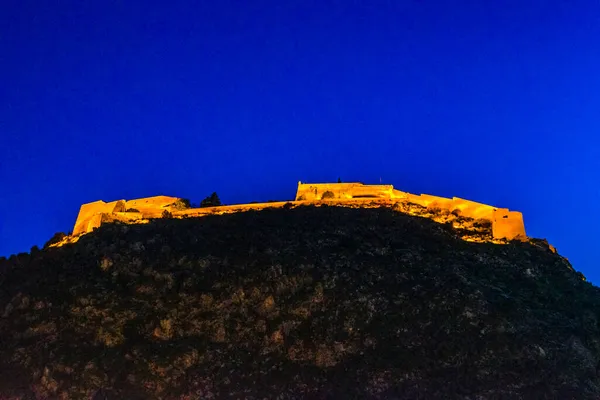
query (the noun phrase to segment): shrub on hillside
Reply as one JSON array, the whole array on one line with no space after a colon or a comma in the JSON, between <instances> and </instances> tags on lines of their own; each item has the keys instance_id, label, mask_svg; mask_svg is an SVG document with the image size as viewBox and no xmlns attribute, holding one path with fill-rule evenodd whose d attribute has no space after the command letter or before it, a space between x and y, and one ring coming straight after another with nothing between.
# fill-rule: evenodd
<instances>
[{"instance_id":1,"label":"shrub on hillside","mask_svg":"<svg viewBox=\"0 0 600 400\"><path fill-rule=\"evenodd\" d=\"M172 207L178 210L183 210L187 209L192 208L192 205L189 199L181 198L182 199L178 199L172 206L174 206Z\"/></svg>"},{"instance_id":2,"label":"shrub on hillside","mask_svg":"<svg viewBox=\"0 0 600 400\"><path fill-rule=\"evenodd\" d=\"M434 215L438 215L442 213L442 209L438 206L428 206L430 213Z\"/></svg>"},{"instance_id":3,"label":"shrub on hillside","mask_svg":"<svg viewBox=\"0 0 600 400\"><path fill-rule=\"evenodd\" d=\"M67 235L63 232L56 232L51 238L51 239L46 242L43 247L45 249L56 243L58 243L64 239Z\"/></svg>"},{"instance_id":4,"label":"shrub on hillside","mask_svg":"<svg viewBox=\"0 0 600 400\"><path fill-rule=\"evenodd\" d=\"M211 195L206 198L200 203L200 207L208 207L221 206L222 204L216 192L213 192Z\"/></svg>"},{"instance_id":5,"label":"shrub on hillside","mask_svg":"<svg viewBox=\"0 0 600 400\"><path fill-rule=\"evenodd\" d=\"M481 218L479 219L477 219L473 224L474 227L477 228L482 228L491 229L492 227L492 223L490 220Z\"/></svg>"},{"instance_id":6,"label":"shrub on hillside","mask_svg":"<svg viewBox=\"0 0 600 400\"><path fill-rule=\"evenodd\" d=\"M333 199L335 198L335 194L334 193L330 191L323 192L322 199Z\"/></svg>"}]
</instances>

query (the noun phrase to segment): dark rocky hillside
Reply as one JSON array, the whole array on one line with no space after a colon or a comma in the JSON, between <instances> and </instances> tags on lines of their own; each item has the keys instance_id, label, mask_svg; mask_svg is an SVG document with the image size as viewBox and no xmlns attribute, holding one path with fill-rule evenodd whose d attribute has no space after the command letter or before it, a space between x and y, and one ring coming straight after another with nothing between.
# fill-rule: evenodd
<instances>
[{"instance_id":1,"label":"dark rocky hillside","mask_svg":"<svg viewBox=\"0 0 600 400\"><path fill-rule=\"evenodd\" d=\"M302 399L599 399L600 389L597 367L600 357L600 293L542 240L501 244L465 242L451 224L442 224L388 209L365 209L300 207L180 220L159 220L147 225L106 225L74 244L11 257L0 264L0 399L84 398L105 399Z\"/></svg>"}]
</instances>

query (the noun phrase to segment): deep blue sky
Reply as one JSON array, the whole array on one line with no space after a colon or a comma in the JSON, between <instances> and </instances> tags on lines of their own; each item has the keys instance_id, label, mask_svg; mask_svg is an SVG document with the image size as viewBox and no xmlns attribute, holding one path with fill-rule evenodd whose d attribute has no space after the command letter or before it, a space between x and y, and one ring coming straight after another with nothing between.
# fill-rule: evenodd
<instances>
[{"instance_id":1,"label":"deep blue sky","mask_svg":"<svg viewBox=\"0 0 600 400\"><path fill-rule=\"evenodd\" d=\"M600 3L593 1L243 1L165 2L159 5L144 1L38 1L4 0L0 9L0 255L9 255L42 244L58 231L70 232L81 203L99 200L127 199L161 194L185 197L197 202L216 190L224 203L294 198L297 181L322 182L335 180L390 183L402 191L461 197L523 212L528 235L547 239L594 283L600 282L597 266L600 187Z\"/></svg>"}]
</instances>

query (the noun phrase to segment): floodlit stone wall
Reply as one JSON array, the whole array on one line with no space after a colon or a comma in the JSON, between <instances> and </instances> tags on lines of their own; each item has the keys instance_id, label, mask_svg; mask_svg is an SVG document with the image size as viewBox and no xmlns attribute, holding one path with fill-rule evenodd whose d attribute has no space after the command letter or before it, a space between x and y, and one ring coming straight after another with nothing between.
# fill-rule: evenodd
<instances>
[{"instance_id":1,"label":"floodlit stone wall","mask_svg":"<svg viewBox=\"0 0 600 400\"><path fill-rule=\"evenodd\" d=\"M373 201L377 204L390 206L396 203L412 203L425 207L458 212L463 216L478 219L486 219L492 222L492 234L495 239L504 239L526 238L522 213L492 206L456 197L446 198L424 194L416 195L394 189L392 185L365 185L361 183L336 183L304 184L299 181L295 201L287 202L256 203L180 210L176 205L178 197L159 196L130 200L121 200L110 202L98 201L82 205L73 232L73 237L90 232L104 222L119 221L130 223L141 223L151 218L160 218L165 210L177 218L229 213L252 210L259 210L270 207L283 207L287 204L292 203L297 205L315 203L320 203L344 206L361 207L372 206Z\"/></svg>"},{"instance_id":2,"label":"floodlit stone wall","mask_svg":"<svg viewBox=\"0 0 600 400\"><path fill-rule=\"evenodd\" d=\"M149 215L161 214L165 210L171 211L174 209L170 206L180 199L176 197L164 196L159 196L144 198L125 201L125 210L131 209L135 209L144 214L151 214Z\"/></svg>"},{"instance_id":3,"label":"floodlit stone wall","mask_svg":"<svg viewBox=\"0 0 600 400\"><path fill-rule=\"evenodd\" d=\"M371 198L405 201L427 207L451 211L458 210L462 216L478 219L486 219L492 221L493 238L499 238L513 239L519 237L526 237L522 213L508 210L456 197L448 198L424 194L416 195L396 190L392 185L365 185L361 183L341 183L307 184L299 182L295 201L308 201L329 200L323 198L324 193L329 192L333 193L331 200L344 199L367 199Z\"/></svg>"},{"instance_id":4,"label":"floodlit stone wall","mask_svg":"<svg viewBox=\"0 0 600 400\"><path fill-rule=\"evenodd\" d=\"M127 201L120 200L107 203L101 200L85 204L81 206L73 231L73 235L78 235L90 232L101 225L102 221L102 215L107 214L129 214L127 215L121 215L120 219L128 220L129 219L138 219L142 217L148 218L155 217L160 217L165 210L172 212L174 209L171 205L176 202L179 198L166 196L157 196ZM130 209L136 209L140 213L125 213Z\"/></svg>"},{"instance_id":5,"label":"floodlit stone wall","mask_svg":"<svg viewBox=\"0 0 600 400\"><path fill-rule=\"evenodd\" d=\"M493 236L496 238L508 238L510 239L518 237L526 237L522 213L515 211L510 211L506 209L497 209L494 213L492 219Z\"/></svg>"},{"instance_id":6,"label":"floodlit stone wall","mask_svg":"<svg viewBox=\"0 0 600 400\"><path fill-rule=\"evenodd\" d=\"M80 209L73 231L73 235L77 235L82 233L89 232L100 225L101 218L96 217L104 213L111 213L116 211L120 211L123 206L124 202L123 200L115 201L107 203L101 200L90 203L83 204Z\"/></svg>"},{"instance_id":7,"label":"floodlit stone wall","mask_svg":"<svg viewBox=\"0 0 600 400\"><path fill-rule=\"evenodd\" d=\"M393 198L393 185L365 185L361 183L338 183L306 184L299 183L296 196L296 201L309 200L324 200L323 195L328 192L332 193L331 199L373 198Z\"/></svg>"}]
</instances>

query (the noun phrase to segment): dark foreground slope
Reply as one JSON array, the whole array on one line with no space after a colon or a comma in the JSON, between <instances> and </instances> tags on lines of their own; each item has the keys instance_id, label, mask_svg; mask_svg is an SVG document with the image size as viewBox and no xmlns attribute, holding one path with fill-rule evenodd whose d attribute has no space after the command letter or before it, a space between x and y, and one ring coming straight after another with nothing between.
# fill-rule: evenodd
<instances>
[{"instance_id":1,"label":"dark foreground slope","mask_svg":"<svg viewBox=\"0 0 600 400\"><path fill-rule=\"evenodd\" d=\"M596 367L600 357L599 290L583 280L566 261L541 243L480 244L461 241L450 227L385 209L360 209L303 207L183 220L162 220L139 226L108 225L82 238L78 243L11 259L0 278L0 398L115 398L132 399L261 398L512 399L600 399L600 385Z\"/></svg>"}]
</instances>

